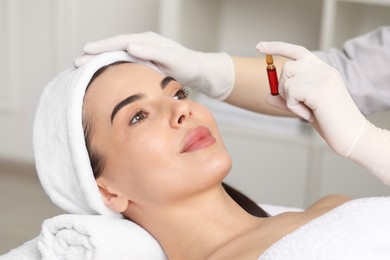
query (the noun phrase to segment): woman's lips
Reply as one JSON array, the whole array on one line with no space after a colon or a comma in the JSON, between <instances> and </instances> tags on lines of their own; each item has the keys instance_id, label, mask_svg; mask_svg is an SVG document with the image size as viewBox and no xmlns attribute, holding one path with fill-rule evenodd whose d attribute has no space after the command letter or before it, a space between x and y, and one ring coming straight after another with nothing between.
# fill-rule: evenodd
<instances>
[{"instance_id":1,"label":"woman's lips","mask_svg":"<svg viewBox=\"0 0 390 260\"><path fill-rule=\"evenodd\" d=\"M198 150L209 146L215 143L216 139L211 135L210 131L207 127L201 126L194 128L189 131L184 140L184 145L181 151L181 153L190 152Z\"/></svg>"}]
</instances>

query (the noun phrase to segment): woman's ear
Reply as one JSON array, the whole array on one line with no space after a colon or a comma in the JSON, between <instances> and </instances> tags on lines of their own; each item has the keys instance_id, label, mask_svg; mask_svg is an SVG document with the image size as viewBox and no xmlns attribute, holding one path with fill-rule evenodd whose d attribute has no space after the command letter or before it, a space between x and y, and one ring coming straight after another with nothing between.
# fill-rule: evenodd
<instances>
[{"instance_id":1,"label":"woman's ear","mask_svg":"<svg viewBox=\"0 0 390 260\"><path fill-rule=\"evenodd\" d=\"M104 184L104 180L100 180L102 179L100 178L96 181L103 200L104 204L109 208L114 211L119 213L123 212L127 209L129 202L126 196L125 196L119 192L116 192L115 189L111 189L107 186Z\"/></svg>"}]
</instances>

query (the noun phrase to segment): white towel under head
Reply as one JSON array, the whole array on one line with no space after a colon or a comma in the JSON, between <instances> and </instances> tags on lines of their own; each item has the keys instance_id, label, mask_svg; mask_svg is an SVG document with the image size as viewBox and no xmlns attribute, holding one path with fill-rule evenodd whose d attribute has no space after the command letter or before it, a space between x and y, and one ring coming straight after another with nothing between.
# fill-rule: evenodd
<instances>
[{"instance_id":1,"label":"white towel under head","mask_svg":"<svg viewBox=\"0 0 390 260\"><path fill-rule=\"evenodd\" d=\"M83 260L130 259L144 259L163 260L167 259L166 255L156 239L141 227L134 223L125 219L116 219L105 216L100 216L63 214L44 221L39 239L37 244L43 260L62 259Z\"/></svg>"},{"instance_id":2,"label":"white towel under head","mask_svg":"<svg viewBox=\"0 0 390 260\"><path fill-rule=\"evenodd\" d=\"M95 72L105 66L120 61L128 61L143 64L152 68L158 70L154 64L148 61L136 60L125 52L110 52L99 55L78 69L68 69L53 79L45 88L40 98L35 116L33 132L33 144L36 167L41 184L53 203L69 213L86 214L99 214L122 218L121 214L115 212L106 207L103 202L94 178L85 142L82 124L82 107L86 88Z\"/></svg>"}]
</instances>

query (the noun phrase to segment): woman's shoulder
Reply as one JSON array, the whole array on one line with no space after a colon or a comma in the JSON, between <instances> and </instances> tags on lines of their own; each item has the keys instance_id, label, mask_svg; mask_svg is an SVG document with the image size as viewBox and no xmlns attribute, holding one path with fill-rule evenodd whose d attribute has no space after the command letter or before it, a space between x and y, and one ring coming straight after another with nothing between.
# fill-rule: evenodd
<instances>
[{"instance_id":1,"label":"woman's shoulder","mask_svg":"<svg viewBox=\"0 0 390 260\"><path fill-rule=\"evenodd\" d=\"M329 195L312 204L309 208L301 212L286 212L273 217L264 218L257 227L237 237L222 247L209 258L210 260L223 259L257 259L264 251L283 237L316 218L345 203L352 198L342 195Z\"/></svg>"},{"instance_id":2,"label":"woman's shoulder","mask_svg":"<svg viewBox=\"0 0 390 260\"><path fill-rule=\"evenodd\" d=\"M352 198L344 195L338 194L331 194L333 195L328 195L318 200L307 208L305 211L315 210L320 209L327 208L331 208L331 209L343 204L351 200L352 200Z\"/></svg>"}]
</instances>

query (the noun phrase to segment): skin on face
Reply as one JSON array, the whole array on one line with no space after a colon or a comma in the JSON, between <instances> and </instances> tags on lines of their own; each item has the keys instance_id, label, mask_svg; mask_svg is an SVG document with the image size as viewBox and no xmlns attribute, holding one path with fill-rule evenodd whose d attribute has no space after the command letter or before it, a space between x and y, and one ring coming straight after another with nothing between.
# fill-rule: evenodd
<instances>
[{"instance_id":1,"label":"skin on face","mask_svg":"<svg viewBox=\"0 0 390 260\"><path fill-rule=\"evenodd\" d=\"M85 117L91 119L92 131L92 147L105 157L105 165L102 176L97 179L98 186L105 189L114 197L120 199L119 205L106 204L113 209L120 212L125 211L129 203L134 203L140 206L155 205L174 205L219 185L231 168L231 160L222 141L215 121L210 111L205 107L187 98L181 85L174 80L169 81L165 87L161 87L162 82L166 76L143 65L131 63L126 63L111 66L95 79L91 84L85 96L83 112ZM200 146L193 151L183 152L183 148L188 140L191 131L201 126L210 131L211 135L206 143ZM133 101L117 106L125 99Z\"/></svg>"}]
</instances>

